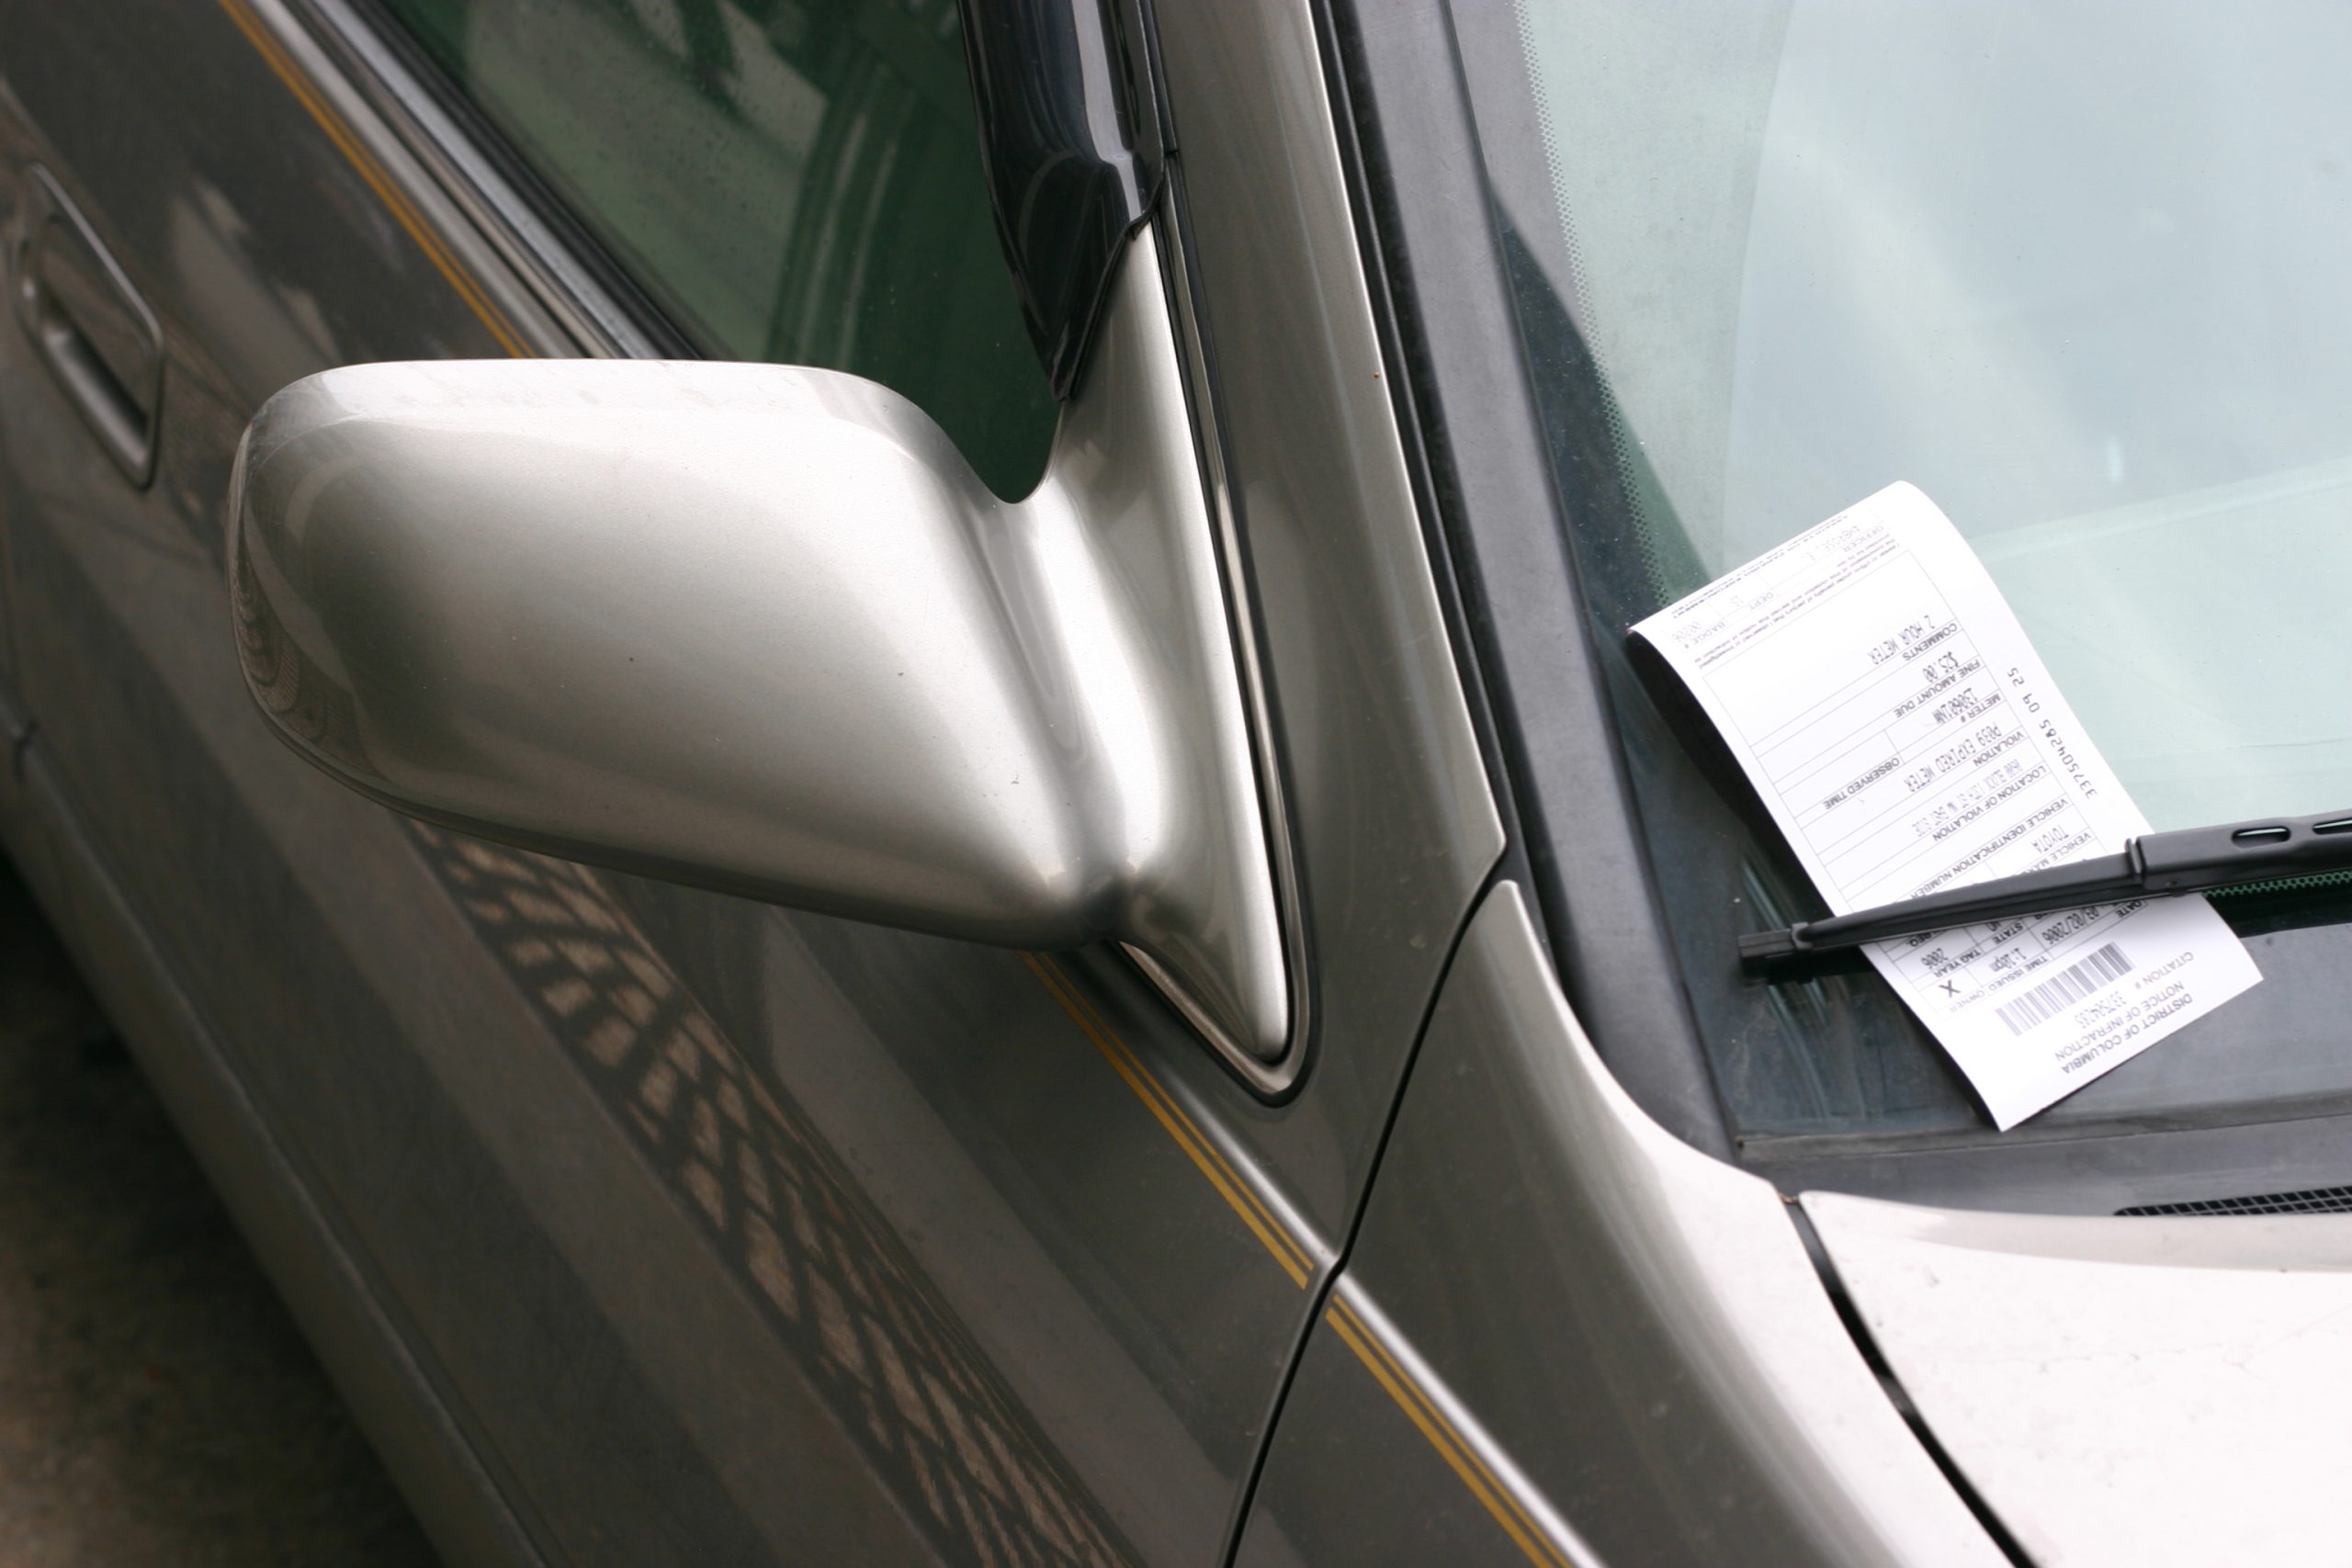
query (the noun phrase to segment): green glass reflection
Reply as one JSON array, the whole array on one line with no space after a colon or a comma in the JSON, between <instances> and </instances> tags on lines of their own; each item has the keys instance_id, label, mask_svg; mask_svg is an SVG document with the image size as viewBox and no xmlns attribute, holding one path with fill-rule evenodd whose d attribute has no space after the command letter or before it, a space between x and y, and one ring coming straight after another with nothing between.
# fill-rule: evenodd
<instances>
[{"instance_id":1,"label":"green glass reflection","mask_svg":"<svg viewBox=\"0 0 2352 1568\"><path fill-rule=\"evenodd\" d=\"M722 357L811 365L857 373L893 387L934 417L994 490L1023 494L1042 473L1057 412L1029 344L989 211L954 0L390 0L390 6L544 178L704 352Z\"/></svg>"}]
</instances>

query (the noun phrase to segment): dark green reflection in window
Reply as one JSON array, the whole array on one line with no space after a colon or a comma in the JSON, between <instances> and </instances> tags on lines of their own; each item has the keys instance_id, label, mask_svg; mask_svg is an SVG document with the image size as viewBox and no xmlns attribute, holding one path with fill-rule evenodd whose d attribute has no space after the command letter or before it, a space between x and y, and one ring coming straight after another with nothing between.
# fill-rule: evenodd
<instances>
[{"instance_id":1,"label":"dark green reflection in window","mask_svg":"<svg viewBox=\"0 0 2352 1568\"><path fill-rule=\"evenodd\" d=\"M391 8L701 349L716 356L812 365L854 372L891 386L929 412L1000 494L1023 494L1042 473L1057 411L1024 331L989 206L953 0L390 0Z\"/></svg>"}]
</instances>

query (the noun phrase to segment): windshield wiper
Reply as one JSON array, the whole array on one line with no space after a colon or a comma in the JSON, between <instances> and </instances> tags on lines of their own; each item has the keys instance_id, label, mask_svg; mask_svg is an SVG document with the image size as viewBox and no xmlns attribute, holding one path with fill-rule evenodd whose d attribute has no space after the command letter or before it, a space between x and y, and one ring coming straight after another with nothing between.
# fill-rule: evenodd
<instances>
[{"instance_id":1,"label":"windshield wiper","mask_svg":"<svg viewBox=\"0 0 2352 1568\"><path fill-rule=\"evenodd\" d=\"M1835 952L1875 941L2002 919L2130 899L2170 896L2289 877L2352 870L2352 810L2305 818L2270 819L2147 834L2128 841L2122 852L1739 938L1739 955L1744 969L1758 974L1795 957Z\"/></svg>"}]
</instances>

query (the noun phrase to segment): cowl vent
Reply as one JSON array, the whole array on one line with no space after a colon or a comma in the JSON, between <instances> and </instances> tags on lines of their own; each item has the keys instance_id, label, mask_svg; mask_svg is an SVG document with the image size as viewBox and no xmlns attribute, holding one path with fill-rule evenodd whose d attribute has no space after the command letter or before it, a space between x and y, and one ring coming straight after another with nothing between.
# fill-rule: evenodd
<instances>
[{"instance_id":1,"label":"cowl vent","mask_svg":"<svg viewBox=\"0 0 2352 1568\"><path fill-rule=\"evenodd\" d=\"M2121 1216L2202 1215L2223 1216L2293 1213L2352 1213L2352 1186L2340 1186L2306 1190L2165 1204L2127 1207L2115 1212Z\"/></svg>"}]
</instances>

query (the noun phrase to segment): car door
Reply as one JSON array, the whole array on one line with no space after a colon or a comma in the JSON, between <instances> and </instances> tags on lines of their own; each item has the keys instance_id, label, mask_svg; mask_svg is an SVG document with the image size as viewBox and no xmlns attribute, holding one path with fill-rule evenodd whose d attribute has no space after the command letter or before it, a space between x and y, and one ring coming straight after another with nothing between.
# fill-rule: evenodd
<instances>
[{"instance_id":1,"label":"car door","mask_svg":"<svg viewBox=\"0 0 2352 1568\"><path fill-rule=\"evenodd\" d=\"M128 1027L435 1537L458 1561L1217 1562L1227 1551L1283 1377L1351 1230L1412 1039L1500 838L1401 458L1306 6L1161 18L1162 90L1188 140L1142 239L1231 575L1233 624L1255 685L1300 985L1295 1039L1278 1074L1237 1074L1117 951L1023 954L796 913L552 860L406 822L311 771L271 739L239 678L220 508L240 431L263 398L311 370L370 359L595 354L783 358L855 370L913 395L1001 491L1033 479L1057 414L1020 333L982 184L954 6L820 0L127 2L103 14L17 0L0 8L10 239L59 261L39 332L0 331L0 448L20 787L6 827L39 890ZM144 404L133 351L146 321L160 373ZM122 427L153 446L147 469L121 462Z\"/></svg>"}]
</instances>

